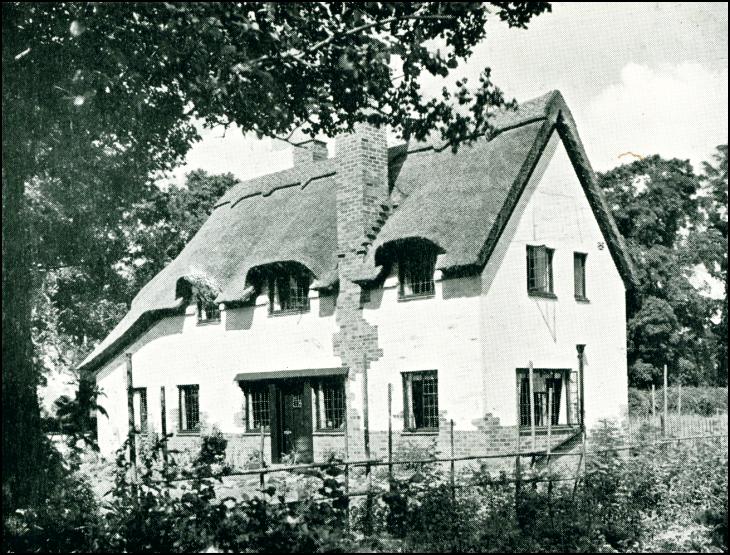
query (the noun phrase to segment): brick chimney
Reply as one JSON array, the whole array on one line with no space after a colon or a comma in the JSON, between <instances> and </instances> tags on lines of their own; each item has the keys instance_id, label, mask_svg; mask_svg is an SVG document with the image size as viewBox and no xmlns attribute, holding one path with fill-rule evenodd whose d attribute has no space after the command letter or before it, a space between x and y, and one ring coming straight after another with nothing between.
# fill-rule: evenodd
<instances>
[{"instance_id":1,"label":"brick chimney","mask_svg":"<svg viewBox=\"0 0 730 555\"><path fill-rule=\"evenodd\" d=\"M307 163L322 161L328 159L328 151L327 144L323 141L309 138L297 144L293 149L293 157L294 167Z\"/></svg>"},{"instance_id":2,"label":"brick chimney","mask_svg":"<svg viewBox=\"0 0 730 555\"><path fill-rule=\"evenodd\" d=\"M388 171L388 156L386 136L386 130L366 124L357 124L354 133L340 136L336 141L336 153L338 186L337 191L337 225L338 249L340 254L349 253L364 254L384 221L383 213L387 210L389 194Z\"/></svg>"}]
</instances>

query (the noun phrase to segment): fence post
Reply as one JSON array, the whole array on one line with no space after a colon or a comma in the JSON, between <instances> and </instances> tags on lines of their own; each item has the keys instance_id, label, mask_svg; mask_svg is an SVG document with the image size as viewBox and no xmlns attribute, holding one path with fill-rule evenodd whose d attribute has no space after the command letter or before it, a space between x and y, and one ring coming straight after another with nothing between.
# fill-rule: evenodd
<instances>
[{"instance_id":1,"label":"fence post","mask_svg":"<svg viewBox=\"0 0 730 555\"><path fill-rule=\"evenodd\" d=\"M137 479L136 456L136 438L135 425L134 402L133 379L132 353L126 353L126 377L128 409L128 431L129 457L132 475L133 488L136 490Z\"/></svg>"},{"instance_id":2,"label":"fence post","mask_svg":"<svg viewBox=\"0 0 730 555\"><path fill-rule=\"evenodd\" d=\"M548 417L547 440L547 462L548 476L550 476L551 462L551 453L552 431L552 419L553 413L552 409L553 395L553 388L549 387L547 392L548 394Z\"/></svg>"},{"instance_id":3,"label":"fence post","mask_svg":"<svg viewBox=\"0 0 730 555\"><path fill-rule=\"evenodd\" d=\"M529 361L528 371L529 389L530 389L529 396L530 423L531 429L532 451L537 450L536 443L535 416L534 411L534 395L533 372L533 362Z\"/></svg>"},{"instance_id":4,"label":"fence post","mask_svg":"<svg viewBox=\"0 0 730 555\"><path fill-rule=\"evenodd\" d=\"M392 455L392 447L393 449L392 440L392 384L388 382L388 474L389 490L392 489L393 474Z\"/></svg>"},{"instance_id":5,"label":"fence post","mask_svg":"<svg viewBox=\"0 0 730 555\"><path fill-rule=\"evenodd\" d=\"M166 422L166 398L165 387L161 385L160 392L161 418L162 448L163 460L165 473L167 474L168 466L168 442Z\"/></svg>"},{"instance_id":6,"label":"fence post","mask_svg":"<svg viewBox=\"0 0 730 555\"><path fill-rule=\"evenodd\" d=\"M347 399L347 393L346 391L345 400L344 436L344 456L345 460L344 471L344 478L345 482L344 487L347 500L346 511L347 528L349 531L350 523L350 506L349 483L349 463L348 465L349 457L349 403Z\"/></svg>"},{"instance_id":7,"label":"fence post","mask_svg":"<svg viewBox=\"0 0 730 555\"><path fill-rule=\"evenodd\" d=\"M682 411L682 385L680 382L677 387L678 387L677 411L678 416L681 417Z\"/></svg>"},{"instance_id":8,"label":"fence post","mask_svg":"<svg viewBox=\"0 0 730 555\"><path fill-rule=\"evenodd\" d=\"M454 456L455 458L454 445L454 422L452 418L450 421L450 441L451 459L450 463L451 479L451 484L452 500L455 500L456 489L455 482L455 463Z\"/></svg>"},{"instance_id":9,"label":"fence post","mask_svg":"<svg viewBox=\"0 0 730 555\"><path fill-rule=\"evenodd\" d=\"M518 373L516 384L516 389L517 393L516 398L516 442L515 473L515 508L517 511L520 483L520 462L521 442L521 438L520 434L521 430L521 411L520 413L521 405L520 401L521 395L521 378Z\"/></svg>"},{"instance_id":10,"label":"fence post","mask_svg":"<svg viewBox=\"0 0 730 555\"><path fill-rule=\"evenodd\" d=\"M265 447L265 432L263 424L260 428L260 460L261 468L265 468L266 464L265 463L265 457L264 453Z\"/></svg>"},{"instance_id":11,"label":"fence post","mask_svg":"<svg viewBox=\"0 0 730 555\"><path fill-rule=\"evenodd\" d=\"M651 432L653 440L656 441L656 419L655 408L656 404L655 399L655 386L652 382L651 387Z\"/></svg>"},{"instance_id":12,"label":"fence post","mask_svg":"<svg viewBox=\"0 0 730 555\"><path fill-rule=\"evenodd\" d=\"M667 366L668 365L664 364L663 371L663 413L662 432L662 436L665 437L667 436L668 428L668 373Z\"/></svg>"},{"instance_id":13,"label":"fence post","mask_svg":"<svg viewBox=\"0 0 730 555\"><path fill-rule=\"evenodd\" d=\"M548 386L547 397L548 407L547 450L547 468L548 490L548 506L551 522L553 521L552 500L552 495L553 483L551 471L551 454L552 432L552 427L553 409L552 405L553 401L553 388Z\"/></svg>"}]
</instances>

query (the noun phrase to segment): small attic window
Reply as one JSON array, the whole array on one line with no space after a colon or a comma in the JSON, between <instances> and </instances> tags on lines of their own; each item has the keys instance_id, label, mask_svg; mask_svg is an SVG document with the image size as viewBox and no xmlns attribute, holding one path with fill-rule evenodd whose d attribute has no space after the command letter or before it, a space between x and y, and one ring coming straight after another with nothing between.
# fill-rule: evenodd
<instances>
[{"instance_id":1,"label":"small attic window","mask_svg":"<svg viewBox=\"0 0 730 555\"><path fill-rule=\"evenodd\" d=\"M398 250L398 264L400 288L399 293L399 299L407 299L433 296L435 292L434 276L437 254L436 249L426 243L418 242Z\"/></svg>"},{"instance_id":2,"label":"small attic window","mask_svg":"<svg viewBox=\"0 0 730 555\"><path fill-rule=\"evenodd\" d=\"M270 314L282 314L307 312L309 308L309 290L311 283L311 276L306 272L296 268L282 266L270 274L268 279L269 309Z\"/></svg>"},{"instance_id":3,"label":"small attic window","mask_svg":"<svg viewBox=\"0 0 730 555\"><path fill-rule=\"evenodd\" d=\"M218 304L211 300L203 298L202 296L198 296L197 303L197 315L199 324L203 324L220 322L221 318L221 312Z\"/></svg>"}]
</instances>

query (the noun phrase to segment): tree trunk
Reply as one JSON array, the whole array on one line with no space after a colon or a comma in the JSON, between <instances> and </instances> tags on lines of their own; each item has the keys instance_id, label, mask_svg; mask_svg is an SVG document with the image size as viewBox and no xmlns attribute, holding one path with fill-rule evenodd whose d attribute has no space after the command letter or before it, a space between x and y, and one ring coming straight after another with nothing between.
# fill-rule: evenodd
<instances>
[{"instance_id":1,"label":"tree trunk","mask_svg":"<svg viewBox=\"0 0 730 555\"><path fill-rule=\"evenodd\" d=\"M3 162L2 189L2 414L3 424L2 441L3 501L4 511L32 505L39 501L46 484L44 479L45 461L41 456L41 428L39 402L37 392L38 374L34 364L31 334L31 314L32 300L31 267L25 205L23 172L17 170L17 159L8 159ZM9 154L4 143L3 154Z\"/></svg>"}]
</instances>

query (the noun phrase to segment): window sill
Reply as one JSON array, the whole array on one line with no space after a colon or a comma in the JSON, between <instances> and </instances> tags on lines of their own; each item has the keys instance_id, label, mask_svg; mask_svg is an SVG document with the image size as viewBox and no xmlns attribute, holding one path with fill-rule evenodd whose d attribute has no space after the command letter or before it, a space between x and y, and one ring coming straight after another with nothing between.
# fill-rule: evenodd
<instances>
[{"instance_id":1,"label":"window sill","mask_svg":"<svg viewBox=\"0 0 730 555\"><path fill-rule=\"evenodd\" d=\"M575 296L575 300L580 303L589 304L590 302L590 301L587 297L579 296Z\"/></svg>"},{"instance_id":2,"label":"window sill","mask_svg":"<svg viewBox=\"0 0 730 555\"><path fill-rule=\"evenodd\" d=\"M247 430L243 432L242 433L243 436L253 436L260 437L261 435L261 431L260 429L258 430ZM265 428L263 432L265 436L270 435L271 431L267 428Z\"/></svg>"},{"instance_id":3,"label":"window sill","mask_svg":"<svg viewBox=\"0 0 730 555\"><path fill-rule=\"evenodd\" d=\"M304 314L310 312L309 307L301 309L289 309L273 311L269 311L269 317L274 317L294 315L299 315Z\"/></svg>"},{"instance_id":4,"label":"window sill","mask_svg":"<svg viewBox=\"0 0 730 555\"><path fill-rule=\"evenodd\" d=\"M580 424L560 424L552 426L552 433L559 433L568 432L576 430L580 428ZM535 426L535 431L536 435L547 435L548 431L548 427L544 425L539 426ZM531 436L531 430L530 426L520 426L520 436Z\"/></svg>"},{"instance_id":5,"label":"window sill","mask_svg":"<svg viewBox=\"0 0 730 555\"><path fill-rule=\"evenodd\" d=\"M332 430L323 429L319 430L316 430L313 432L313 436L340 436L344 437L344 430Z\"/></svg>"},{"instance_id":6,"label":"window sill","mask_svg":"<svg viewBox=\"0 0 730 555\"><path fill-rule=\"evenodd\" d=\"M546 298L547 299L557 300L557 296L554 293L534 290L528 290L528 295L532 297Z\"/></svg>"},{"instance_id":7,"label":"window sill","mask_svg":"<svg viewBox=\"0 0 730 555\"><path fill-rule=\"evenodd\" d=\"M182 437L191 437L200 436L201 434L202 433L198 430L187 430L183 431L177 431L176 435Z\"/></svg>"},{"instance_id":8,"label":"window sill","mask_svg":"<svg viewBox=\"0 0 730 555\"><path fill-rule=\"evenodd\" d=\"M420 436L418 435L427 436L435 436L439 435L439 430L430 428L428 429L404 430L402 431L401 435L408 436Z\"/></svg>"},{"instance_id":9,"label":"window sill","mask_svg":"<svg viewBox=\"0 0 730 555\"><path fill-rule=\"evenodd\" d=\"M399 302L405 302L417 300L435 298L435 293L424 293L422 294L413 294L407 295L399 294L398 299Z\"/></svg>"},{"instance_id":10,"label":"window sill","mask_svg":"<svg viewBox=\"0 0 730 555\"><path fill-rule=\"evenodd\" d=\"M199 326L205 326L209 325L220 324L222 319L218 318L220 319L208 320L198 320L196 325Z\"/></svg>"}]
</instances>

